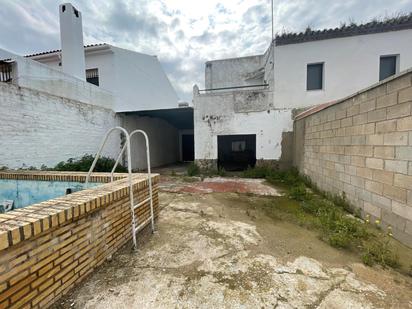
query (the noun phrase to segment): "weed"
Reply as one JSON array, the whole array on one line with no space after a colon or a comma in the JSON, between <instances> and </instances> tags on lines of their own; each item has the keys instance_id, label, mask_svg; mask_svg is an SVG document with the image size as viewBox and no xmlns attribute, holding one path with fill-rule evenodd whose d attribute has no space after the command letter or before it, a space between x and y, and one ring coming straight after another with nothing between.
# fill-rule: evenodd
<instances>
[{"instance_id":1,"label":"weed","mask_svg":"<svg viewBox=\"0 0 412 309\"><path fill-rule=\"evenodd\" d=\"M385 237L386 238L380 240L376 239L369 242L364 246L362 256L362 260L365 265L371 266L375 264L379 264L383 266L388 266L394 268L400 267L399 258L393 251L389 243L389 238Z\"/></svg>"},{"instance_id":2,"label":"weed","mask_svg":"<svg viewBox=\"0 0 412 309\"><path fill-rule=\"evenodd\" d=\"M192 162L188 167L187 171L187 175L190 176L195 176L199 175L200 171L200 169L198 165L196 163Z\"/></svg>"},{"instance_id":3,"label":"weed","mask_svg":"<svg viewBox=\"0 0 412 309\"><path fill-rule=\"evenodd\" d=\"M176 174L175 170L172 170L171 172L171 176L176 176Z\"/></svg>"},{"instance_id":4,"label":"weed","mask_svg":"<svg viewBox=\"0 0 412 309\"><path fill-rule=\"evenodd\" d=\"M309 197L306 186L302 183L299 183L299 184L292 187L291 188L289 192L289 197L295 200L300 201L304 201L308 199Z\"/></svg>"}]
</instances>

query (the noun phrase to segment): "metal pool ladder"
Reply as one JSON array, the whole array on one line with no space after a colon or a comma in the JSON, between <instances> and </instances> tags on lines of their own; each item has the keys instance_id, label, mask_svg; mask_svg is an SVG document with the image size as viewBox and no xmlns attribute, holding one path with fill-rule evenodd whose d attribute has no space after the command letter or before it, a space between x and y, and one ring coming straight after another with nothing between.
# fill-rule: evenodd
<instances>
[{"instance_id":1,"label":"metal pool ladder","mask_svg":"<svg viewBox=\"0 0 412 309\"><path fill-rule=\"evenodd\" d=\"M123 127L115 127L109 130L108 130L103 140L92 164L88 172L86 179L86 188L88 184L92 173L104 147L111 133L117 130L122 132L126 136L126 141L121 150L118 156L114 166L111 172L111 182L114 182L114 172L125 150L126 150L126 156L128 172L128 179L130 202L130 207L132 219L132 236L134 249L137 249L136 233L144 227L150 220L151 224L152 233L154 233L154 217L153 204L152 181L151 176L150 155L149 140L147 134L142 130L134 130L129 134ZM134 203L131 163L131 152L130 143L131 137L139 132L145 137L146 151L147 169L149 192L149 197L135 204ZM137 225L137 219L135 213L136 209L148 202L150 202L150 217L139 225Z\"/></svg>"}]
</instances>

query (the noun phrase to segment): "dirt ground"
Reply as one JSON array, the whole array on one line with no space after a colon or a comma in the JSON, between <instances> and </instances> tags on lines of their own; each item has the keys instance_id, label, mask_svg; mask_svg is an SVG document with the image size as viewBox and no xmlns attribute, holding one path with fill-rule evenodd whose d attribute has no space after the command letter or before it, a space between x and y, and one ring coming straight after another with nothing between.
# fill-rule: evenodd
<instances>
[{"instance_id":1,"label":"dirt ground","mask_svg":"<svg viewBox=\"0 0 412 309\"><path fill-rule=\"evenodd\" d=\"M357 256L335 249L318 239L315 233L291 223L271 219L260 209L254 206L260 199L269 197L249 194L221 191L219 185L206 185L199 182L188 183L178 180L173 187L173 178L164 179L160 196L162 210L157 225L157 232L136 252L132 252L128 244L68 295L59 301L53 308L412 308L412 279L395 271L374 267L367 267L361 264ZM263 194L275 197L281 193L263 183L245 183L238 185L243 188L251 186ZM231 190L237 192L237 185L232 183Z\"/></svg>"}]
</instances>

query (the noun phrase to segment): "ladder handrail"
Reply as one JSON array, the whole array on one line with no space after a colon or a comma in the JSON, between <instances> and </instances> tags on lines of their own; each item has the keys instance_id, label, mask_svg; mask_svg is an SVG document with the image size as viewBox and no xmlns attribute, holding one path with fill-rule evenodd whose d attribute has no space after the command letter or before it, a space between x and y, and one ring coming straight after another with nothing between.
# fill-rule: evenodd
<instances>
[{"instance_id":1,"label":"ladder handrail","mask_svg":"<svg viewBox=\"0 0 412 309\"><path fill-rule=\"evenodd\" d=\"M129 136L129 148L130 146L130 141L133 135L140 133L144 136L146 148L146 152L147 172L148 176L149 194L150 204L151 220L151 224L152 232L154 232L154 222L153 205L152 186L151 171L150 156L150 152L149 139L147 133L142 130L139 129L132 131ZM114 177L114 172L123 154L126 147L126 143L122 148L121 152L120 152L113 168L111 172L111 180L113 183ZM129 165L131 165L131 163L129 160Z\"/></svg>"},{"instance_id":2,"label":"ladder handrail","mask_svg":"<svg viewBox=\"0 0 412 309\"><path fill-rule=\"evenodd\" d=\"M87 187L91 175L106 143L110 134L116 130L119 130L124 133L126 138L126 142L124 148L127 148L128 176L129 194L131 207L132 227L132 233L134 248L138 247L137 246L136 237L136 222L134 212L134 204L133 189L132 180L131 161L130 138L129 133L123 128L118 126L108 130L95 156L95 158L90 168L86 178L86 187ZM122 148L122 153L124 150Z\"/></svg>"}]
</instances>

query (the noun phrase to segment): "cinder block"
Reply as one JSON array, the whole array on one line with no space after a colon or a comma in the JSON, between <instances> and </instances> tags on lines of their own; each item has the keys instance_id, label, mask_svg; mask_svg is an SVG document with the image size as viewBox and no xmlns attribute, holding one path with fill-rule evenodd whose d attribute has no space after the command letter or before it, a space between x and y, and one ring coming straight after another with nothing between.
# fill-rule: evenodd
<instances>
[{"instance_id":1,"label":"cinder block","mask_svg":"<svg viewBox=\"0 0 412 309\"><path fill-rule=\"evenodd\" d=\"M394 120L390 120L378 122L376 124L376 133L385 133L392 132L396 131L397 121L395 118Z\"/></svg>"},{"instance_id":2,"label":"cinder block","mask_svg":"<svg viewBox=\"0 0 412 309\"><path fill-rule=\"evenodd\" d=\"M403 230L405 229L406 221L407 221L405 218L386 210L382 210L382 218L381 216L382 221L388 225L392 226L392 228L397 228L395 229Z\"/></svg>"},{"instance_id":3,"label":"cinder block","mask_svg":"<svg viewBox=\"0 0 412 309\"><path fill-rule=\"evenodd\" d=\"M371 111L367 113L367 121L370 122L375 122L379 121L386 120L387 114L386 109L384 108L380 109L379 109Z\"/></svg>"},{"instance_id":4,"label":"cinder block","mask_svg":"<svg viewBox=\"0 0 412 309\"><path fill-rule=\"evenodd\" d=\"M406 189L404 189L388 185L384 185L383 194L385 196L393 200L395 200L399 202L404 203L406 204L407 200L407 193Z\"/></svg>"},{"instance_id":5,"label":"cinder block","mask_svg":"<svg viewBox=\"0 0 412 309\"><path fill-rule=\"evenodd\" d=\"M384 169L388 171L404 174L408 174L408 163L407 161L393 160L385 160L385 164Z\"/></svg>"},{"instance_id":6,"label":"cinder block","mask_svg":"<svg viewBox=\"0 0 412 309\"><path fill-rule=\"evenodd\" d=\"M356 170L356 175L363 178L368 179L373 179L373 170L369 168L359 167L357 167Z\"/></svg>"},{"instance_id":7,"label":"cinder block","mask_svg":"<svg viewBox=\"0 0 412 309\"><path fill-rule=\"evenodd\" d=\"M406 117L411 115L411 103L404 103L402 104L398 104L387 108L387 119L391 119L398 118Z\"/></svg>"},{"instance_id":8,"label":"cinder block","mask_svg":"<svg viewBox=\"0 0 412 309\"><path fill-rule=\"evenodd\" d=\"M391 81L387 84L387 92L389 93L411 86L411 75L409 74L402 76L395 79Z\"/></svg>"},{"instance_id":9,"label":"cinder block","mask_svg":"<svg viewBox=\"0 0 412 309\"><path fill-rule=\"evenodd\" d=\"M408 87L408 88L400 90L398 96L398 102L401 103L405 102L412 101L412 87Z\"/></svg>"},{"instance_id":10,"label":"cinder block","mask_svg":"<svg viewBox=\"0 0 412 309\"><path fill-rule=\"evenodd\" d=\"M410 117L405 117L397 120L397 131L411 131L412 129L412 116L408 116Z\"/></svg>"},{"instance_id":11,"label":"cinder block","mask_svg":"<svg viewBox=\"0 0 412 309\"><path fill-rule=\"evenodd\" d=\"M397 92L394 92L387 95L382 96L377 98L377 102L376 104L377 108L381 108L391 106L397 104L397 96L398 96Z\"/></svg>"},{"instance_id":12,"label":"cinder block","mask_svg":"<svg viewBox=\"0 0 412 309\"><path fill-rule=\"evenodd\" d=\"M390 211L391 210L392 200L383 196L372 193L372 202L373 204L382 208Z\"/></svg>"},{"instance_id":13,"label":"cinder block","mask_svg":"<svg viewBox=\"0 0 412 309\"><path fill-rule=\"evenodd\" d=\"M395 173L382 170L374 170L373 173L373 180L379 182L386 184L392 185L394 182L394 174Z\"/></svg>"},{"instance_id":14,"label":"cinder block","mask_svg":"<svg viewBox=\"0 0 412 309\"><path fill-rule=\"evenodd\" d=\"M412 207L409 206L405 204L394 201L393 200L392 207L392 212L402 217L412 221Z\"/></svg>"},{"instance_id":15,"label":"cinder block","mask_svg":"<svg viewBox=\"0 0 412 309\"><path fill-rule=\"evenodd\" d=\"M353 121L352 117L348 117L348 118L341 119L341 127L345 127L352 126L353 124L352 119Z\"/></svg>"},{"instance_id":16,"label":"cinder block","mask_svg":"<svg viewBox=\"0 0 412 309\"><path fill-rule=\"evenodd\" d=\"M390 133L385 133L384 136L384 145L408 145L408 139L409 137L408 132L394 132Z\"/></svg>"},{"instance_id":17,"label":"cinder block","mask_svg":"<svg viewBox=\"0 0 412 309\"><path fill-rule=\"evenodd\" d=\"M382 159L374 158L366 158L366 167L374 169L383 169L384 165L384 161Z\"/></svg>"},{"instance_id":18,"label":"cinder block","mask_svg":"<svg viewBox=\"0 0 412 309\"><path fill-rule=\"evenodd\" d=\"M382 195L383 191L383 184L379 182L367 180L365 182L365 189L369 191L377 194Z\"/></svg>"},{"instance_id":19,"label":"cinder block","mask_svg":"<svg viewBox=\"0 0 412 309\"><path fill-rule=\"evenodd\" d=\"M363 210L367 213L371 215L372 215L377 218L381 218L381 208L373 204L368 202L364 202L364 206Z\"/></svg>"},{"instance_id":20,"label":"cinder block","mask_svg":"<svg viewBox=\"0 0 412 309\"><path fill-rule=\"evenodd\" d=\"M365 167L366 158L361 156L349 156L350 158L350 163L355 166L360 167Z\"/></svg>"},{"instance_id":21,"label":"cinder block","mask_svg":"<svg viewBox=\"0 0 412 309\"><path fill-rule=\"evenodd\" d=\"M410 189L412 188L412 176L408 175L399 174L395 174L394 177L394 185L401 188Z\"/></svg>"},{"instance_id":22,"label":"cinder block","mask_svg":"<svg viewBox=\"0 0 412 309\"><path fill-rule=\"evenodd\" d=\"M395 147L391 146L378 146L374 147L374 157L381 158L391 159L395 158Z\"/></svg>"},{"instance_id":23,"label":"cinder block","mask_svg":"<svg viewBox=\"0 0 412 309\"><path fill-rule=\"evenodd\" d=\"M364 114L354 115L353 118L353 125L358 125L367 123L367 113L362 113Z\"/></svg>"},{"instance_id":24,"label":"cinder block","mask_svg":"<svg viewBox=\"0 0 412 309\"><path fill-rule=\"evenodd\" d=\"M395 155L396 159L403 160L408 160L412 161L412 147L410 146L399 146L395 148Z\"/></svg>"},{"instance_id":25,"label":"cinder block","mask_svg":"<svg viewBox=\"0 0 412 309\"><path fill-rule=\"evenodd\" d=\"M382 134L371 134L366 136L366 144L369 145L383 145L384 143L384 135Z\"/></svg>"},{"instance_id":26,"label":"cinder block","mask_svg":"<svg viewBox=\"0 0 412 309\"><path fill-rule=\"evenodd\" d=\"M353 116L359 114L360 108L360 106L358 105L354 105L350 107L347 110L347 115L348 117Z\"/></svg>"},{"instance_id":27,"label":"cinder block","mask_svg":"<svg viewBox=\"0 0 412 309\"><path fill-rule=\"evenodd\" d=\"M360 113L363 113L371 111L375 109L376 107L376 99L372 99L365 102L362 102L360 105Z\"/></svg>"}]
</instances>

